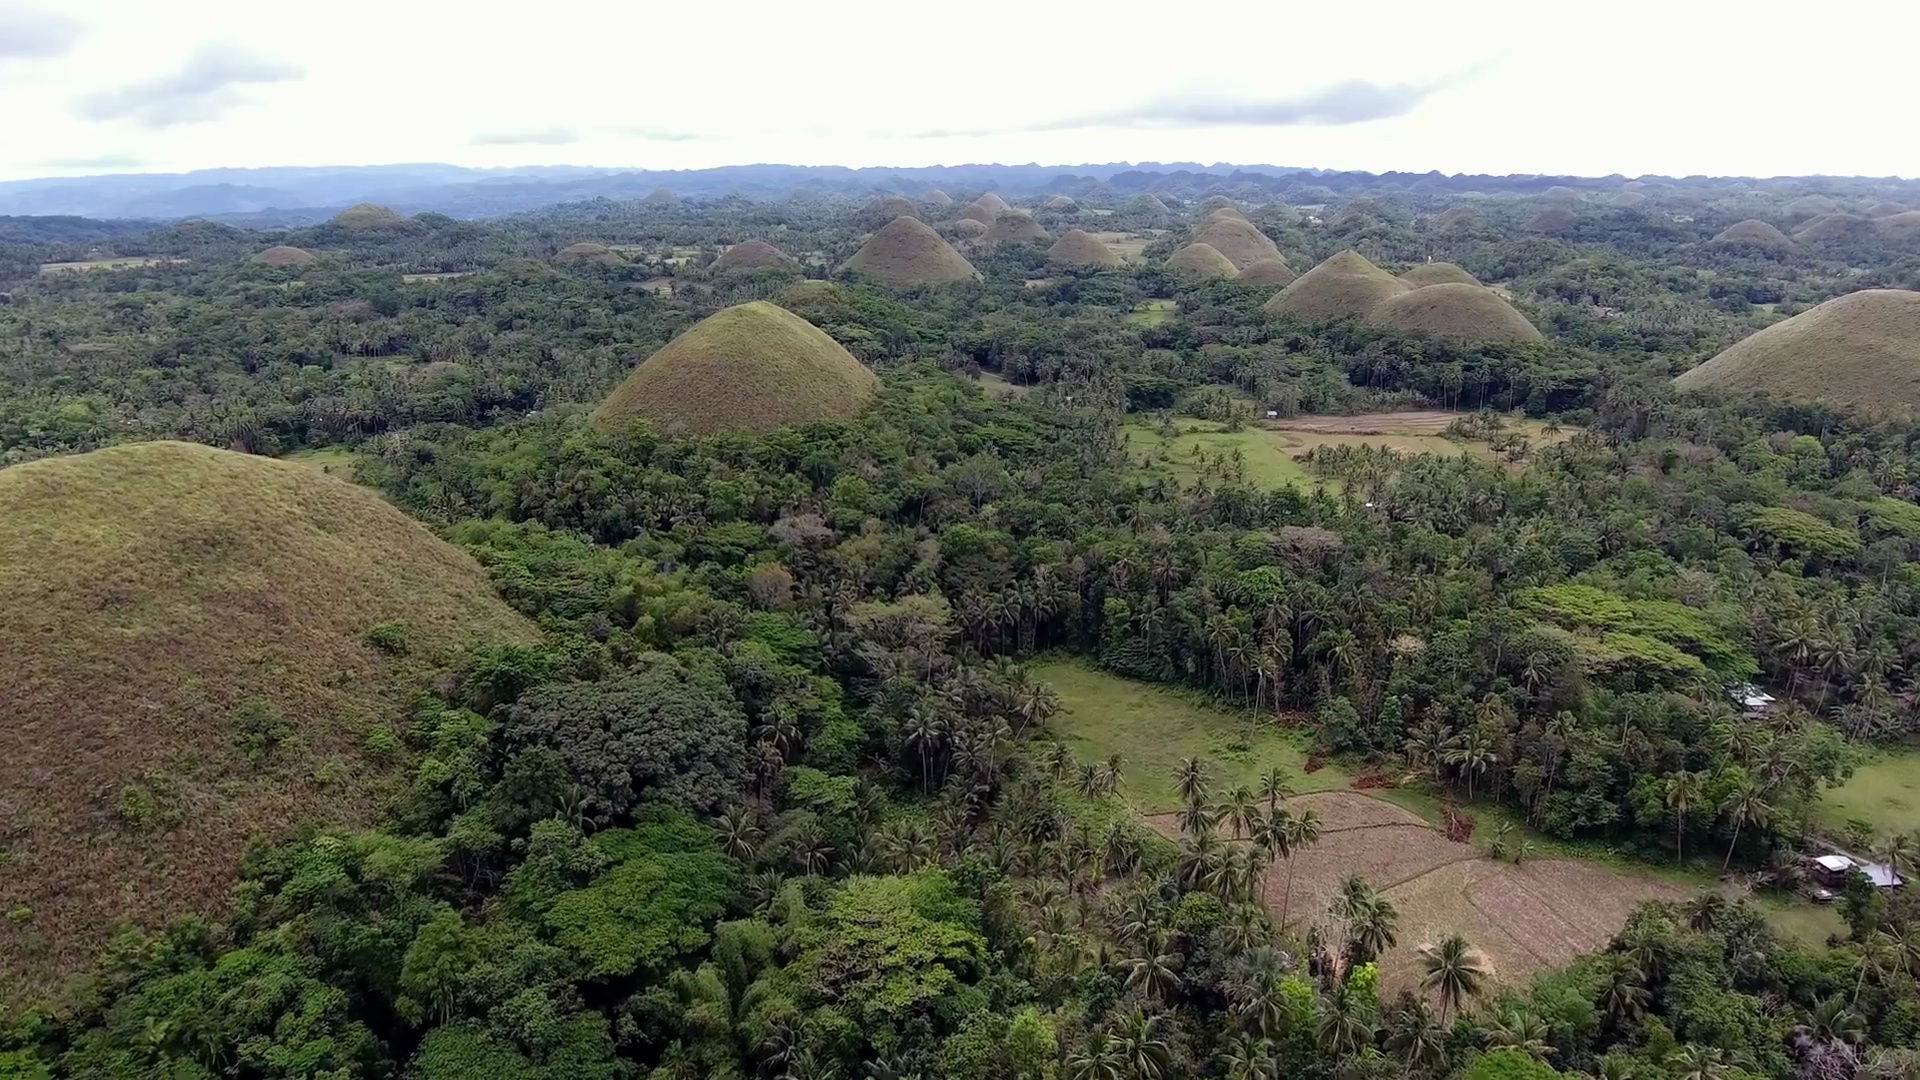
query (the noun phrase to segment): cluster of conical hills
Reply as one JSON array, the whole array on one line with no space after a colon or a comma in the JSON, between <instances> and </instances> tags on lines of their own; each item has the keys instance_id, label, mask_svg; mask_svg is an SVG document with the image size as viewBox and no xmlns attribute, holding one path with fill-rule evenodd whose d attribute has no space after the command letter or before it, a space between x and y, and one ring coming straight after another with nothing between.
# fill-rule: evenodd
<instances>
[{"instance_id":1,"label":"cluster of conical hills","mask_svg":"<svg viewBox=\"0 0 1920 1080\"><path fill-rule=\"evenodd\" d=\"M650 420L661 433L675 436L706 435L729 431L760 432L855 416L877 393L877 378L833 338L799 316L770 302L756 301L724 309L698 323L640 364L600 406L593 417L602 426L617 426L638 419Z\"/></svg>"},{"instance_id":2,"label":"cluster of conical hills","mask_svg":"<svg viewBox=\"0 0 1920 1080\"><path fill-rule=\"evenodd\" d=\"M122 919L153 930L163 918L216 911L228 902L248 838L280 835L297 824L341 825L370 821L395 780L362 759L371 729L401 722L416 679L476 643L531 643L536 631L499 600L480 565L373 492L309 466L193 444L151 441L0 468L0 634L8 657L0 669L0 788L8 810L7 903L33 912L31 922L0 921L0 1000L38 996L64 974L90 965ZM346 766L337 776L316 777L327 760Z\"/></svg>"},{"instance_id":3,"label":"cluster of conical hills","mask_svg":"<svg viewBox=\"0 0 1920 1080\"><path fill-rule=\"evenodd\" d=\"M1920 409L1920 292L1872 288L1840 296L1748 336L1674 380L1678 387L1754 391L1875 408Z\"/></svg>"},{"instance_id":4,"label":"cluster of conical hills","mask_svg":"<svg viewBox=\"0 0 1920 1080\"><path fill-rule=\"evenodd\" d=\"M1334 255L1306 272L1262 306L1267 313L1320 322L1357 319L1406 333L1415 333L1463 344L1505 343L1516 344L1543 340L1542 334L1502 297L1453 264L1437 263L1415 268L1398 279L1350 249Z\"/></svg>"}]
</instances>

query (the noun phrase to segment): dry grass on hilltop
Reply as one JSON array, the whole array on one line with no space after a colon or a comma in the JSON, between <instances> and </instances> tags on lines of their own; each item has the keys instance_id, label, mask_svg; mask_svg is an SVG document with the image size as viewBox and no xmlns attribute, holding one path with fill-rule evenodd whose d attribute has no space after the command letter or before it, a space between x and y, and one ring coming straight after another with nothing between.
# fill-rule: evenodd
<instances>
[{"instance_id":1,"label":"dry grass on hilltop","mask_svg":"<svg viewBox=\"0 0 1920 1080\"><path fill-rule=\"evenodd\" d=\"M1529 343L1543 340L1543 335L1530 322L1495 292L1477 284L1448 282L1421 287L1385 298L1366 316L1370 321L1398 330L1465 344L1492 343Z\"/></svg>"},{"instance_id":2,"label":"dry grass on hilltop","mask_svg":"<svg viewBox=\"0 0 1920 1080\"><path fill-rule=\"evenodd\" d=\"M1311 269L1269 300L1262 308L1269 313L1317 321L1363 317L1384 299L1407 291L1407 286L1354 251L1348 250L1334 255Z\"/></svg>"},{"instance_id":3,"label":"dry grass on hilltop","mask_svg":"<svg viewBox=\"0 0 1920 1080\"><path fill-rule=\"evenodd\" d=\"M1675 379L1677 387L1764 391L1804 399L1819 399L1871 408L1920 409L1920 292L1874 288L1838 297L1751 335Z\"/></svg>"},{"instance_id":4,"label":"dry grass on hilltop","mask_svg":"<svg viewBox=\"0 0 1920 1080\"><path fill-rule=\"evenodd\" d=\"M604 401L594 415L597 423L609 427L644 418L668 436L705 435L725 431L763 432L830 419L847 419L861 411L877 392L877 378L834 339L798 315L769 302L757 301L723 309L686 331L644 362Z\"/></svg>"},{"instance_id":5,"label":"dry grass on hilltop","mask_svg":"<svg viewBox=\"0 0 1920 1080\"><path fill-rule=\"evenodd\" d=\"M21 913L0 923L0 1001L42 999L64 975L89 966L122 919L152 930L165 919L224 908L249 837L282 835L296 825L366 823L396 779L364 757L370 732L402 723L409 691L428 670L476 641L533 641L534 630L499 601L481 566L371 491L304 465L186 443L131 444L0 469L0 636L8 656L0 668L0 833L7 855L0 909Z\"/></svg>"},{"instance_id":6,"label":"dry grass on hilltop","mask_svg":"<svg viewBox=\"0 0 1920 1080\"><path fill-rule=\"evenodd\" d=\"M913 286L942 284L972 279L978 274L970 263L929 227L915 218L900 217L879 230L843 265L842 269L893 286Z\"/></svg>"}]
</instances>

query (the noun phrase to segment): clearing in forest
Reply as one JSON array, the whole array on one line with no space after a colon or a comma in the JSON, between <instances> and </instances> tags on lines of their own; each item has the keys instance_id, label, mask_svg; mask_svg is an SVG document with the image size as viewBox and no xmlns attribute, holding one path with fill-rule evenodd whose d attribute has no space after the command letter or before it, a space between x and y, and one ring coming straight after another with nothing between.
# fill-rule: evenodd
<instances>
[{"instance_id":1,"label":"clearing in forest","mask_svg":"<svg viewBox=\"0 0 1920 1080\"><path fill-rule=\"evenodd\" d=\"M1905 832L1920 832L1920 750L1902 750L1882 753L1858 768L1847 782L1826 792L1820 802L1821 820L1831 828L1842 829L1853 820L1866 822L1879 837Z\"/></svg>"},{"instance_id":2,"label":"clearing in forest","mask_svg":"<svg viewBox=\"0 0 1920 1080\"><path fill-rule=\"evenodd\" d=\"M1122 759L1120 795L1145 814L1171 812L1180 806L1173 785L1180 758L1198 755L1210 761L1216 786L1255 785L1265 769L1277 766L1289 772L1297 788L1346 786L1348 776L1333 767L1306 774L1306 749L1296 730L1279 725L1270 715L1225 710L1181 693L1143 684L1074 661L1051 661L1032 666L1032 676L1051 685L1061 704L1049 725L1083 762L1098 762L1118 753Z\"/></svg>"},{"instance_id":3,"label":"clearing in forest","mask_svg":"<svg viewBox=\"0 0 1920 1080\"><path fill-rule=\"evenodd\" d=\"M1272 913L1299 928L1329 922L1328 907L1346 876L1357 873L1382 892L1399 911L1398 944L1382 961L1383 976L1390 988L1417 986L1419 947L1458 931L1484 955L1488 969L1500 982L1517 986L1533 973L1603 947L1637 906L1651 900L1683 900L1691 891L1656 872L1576 859L1538 857L1519 866L1487 858L1482 847L1455 841L1410 809L1346 788L1350 777L1336 766L1305 773L1306 751L1300 732L1265 715L1225 709L1175 691L1135 682L1073 661L1036 664L1033 675L1053 686L1061 706L1049 724L1085 763L1121 756L1121 797L1137 808L1156 831L1172 839L1179 836L1174 780L1181 758L1197 756L1206 760L1213 793L1256 783L1262 771L1276 765L1286 771L1298 794L1285 801L1297 814L1311 808L1321 820L1321 840L1295 856L1290 895L1285 861L1270 866L1263 882L1263 900Z\"/></svg>"},{"instance_id":4,"label":"clearing in forest","mask_svg":"<svg viewBox=\"0 0 1920 1080\"><path fill-rule=\"evenodd\" d=\"M1164 475L1189 485L1202 476L1203 464L1194 452L1197 446L1206 457L1216 460L1238 448L1242 454L1245 479L1259 487L1276 487L1292 482L1306 487L1320 482L1300 459L1318 446L1379 446L1407 454L1476 455L1497 459L1501 453L1485 440L1461 440L1443 434L1452 423L1470 414L1431 410L1339 416L1301 416L1250 423L1238 432L1228 431L1225 424L1211 421L1177 420L1177 434L1170 438L1160 433L1155 424L1141 417L1122 427L1131 454L1150 459L1145 470L1148 475ZM1503 418L1504 432L1524 437L1534 449L1572 437L1568 428L1551 433L1543 422L1529 419ZM1217 478L1221 473L1216 467L1209 474Z\"/></svg>"},{"instance_id":5,"label":"clearing in forest","mask_svg":"<svg viewBox=\"0 0 1920 1080\"><path fill-rule=\"evenodd\" d=\"M42 264L39 269L40 274L53 274L99 270L113 271L144 268L158 265L186 263L185 259L169 259L146 257L128 257L124 258L107 258L92 260Z\"/></svg>"},{"instance_id":6,"label":"clearing in forest","mask_svg":"<svg viewBox=\"0 0 1920 1080\"><path fill-rule=\"evenodd\" d=\"M1176 315L1177 302L1172 299L1148 299L1138 308L1126 315L1123 320L1124 325L1136 328L1144 328L1160 325L1172 320Z\"/></svg>"},{"instance_id":7,"label":"clearing in forest","mask_svg":"<svg viewBox=\"0 0 1920 1080\"><path fill-rule=\"evenodd\" d=\"M1093 233L1094 237L1102 243L1126 264L1139 264L1145 261L1143 254L1145 248L1160 233L1135 233L1107 231Z\"/></svg>"}]
</instances>

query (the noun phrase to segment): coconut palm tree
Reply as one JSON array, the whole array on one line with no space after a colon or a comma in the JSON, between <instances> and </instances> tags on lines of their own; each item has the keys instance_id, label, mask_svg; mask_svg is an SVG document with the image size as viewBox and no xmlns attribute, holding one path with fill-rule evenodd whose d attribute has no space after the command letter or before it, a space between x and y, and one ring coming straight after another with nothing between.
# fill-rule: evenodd
<instances>
[{"instance_id":1,"label":"coconut palm tree","mask_svg":"<svg viewBox=\"0 0 1920 1080\"><path fill-rule=\"evenodd\" d=\"M765 832L756 824L752 815L745 807L733 807L726 811L717 822L715 827L726 855L742 863L751 863Z\"/></svg>"},{"instance_id":2,"label":"coconut palm tree","mask_svg":"<svg viewBox=\"0 0 1920 1080\"><path fill-rule=\"evenodd\" d=\"M1514 1048L1543 1061L1551 1056L1555 1049L1547 1040L1552 1033L1546 1022L1537 1015L1523 1008L1515 1008L1500 1012L1486 1027L1484 1033L1489 1046Z\"/></svg>"},{"instance_id":3,"label":"coconut palm tree","mask_svg":"<svg viewBox=\"0 0 1920 1080\"><path fill-rule=\"evenodd\" d=\"M1204 761L1197 757L1187 757L1180 760L1177 768L1176 785L1176 793L1185 805L1205 804L1208 788Z\"/></svg>"},{"instance_id":4,"label":"coconut palm tree","mask_svg":"<svg viewBox=\"0 0 1920 1080\"><path fill-rule=\"evenodd\" d=\"M1118 1044L1105 1030L1096 1030L1088 1034L1086 1041L1068 1054L1066 1064L1066 1080L1126 1080L1125 1062Z\"/></svg>"},{"instance_id":5,"label":"coconut palm tree","mask_svg":"<svg viewBox=\"0 0 1920 1080\"><path fill-rule=\"evenodd\" d=\"M1216 811L1218 818L1230 824L1233 830L1234 839L1241 839L1252 834L1258 815L1258 801L1251 787L1240 785L1231 790Z\"/></svg>"},{"instance_id":6,"label":"coconut palm tree","mask_svg":"<svg viewBox=\"0 0 1920 1080\"><path fill-rule=\"evenodd\" d=\"M1361 1047L1371 1044L1374 1033L1374 1025L1369 1006L1353 994L1348 984L1341 984L1321 1000L1320 1013L1315 1032L1316 1043L1321 1052L1334 1059L1345 1059L1358 1053Z\"/></svg>"},{"instance_id":7,"label":"coconut palm tree","mask_svg":"<svg viewBox=\"0 0 1920 1080\"><path fill-rule=\"evenodd\" d=\"M1794 1034L1801 1037L1857 1044L1864 1041L1867 1031L1866 1019L1840 998L1834 997L1819 1002L1793 1030Z\"/></svg>"},{"instance_id":8,"label":"coconut palm tree","mask_svg":"<svg viewBox=\"0 0 1920 1080\"><path fill-rule=\"evenodd\" d=\"M1466 1002L1480 993L1486 976L1483 959L1460 934L1452 934L1436 945L1423 946L1420 950L1424 972L1422 986L1437 993L1441 1003L1441 1018L1443 1022Z\"/></svg>"},{"instance_id":9,"label":"coconut palm tree","mask_svg":"<svg viewBox=\"0 0 1920 1080\"><path fill-rule=\"evenodd\" d=\"M1189 838L1197 838L1204 835L1214 836L1218 818L1215 810L1200 802L1188 802L1178 814L1178 824L1183 835Z\"/></svg>"},{"instance_id":10,"label":"coconut palm tree","mask_svg":"<svg viewBox=\"0 0 1920 1080\"><path fill-rule=\"evenodd\" d=\"M1732 1067L1726 1062L1725 1052L1717 1048L1710 1048L1696 1044L1687 1044L1682 1046L1668 1059L1670 1075L1676 1080L1721 1080L1730 1075Z\"/></svg>"},{"instance_id":11,"label":"coconut palm tree","mask_svg":"<svg viewBox=\"0 0 1920 1080\"><path fill-rule=\"evenodd\" d=\"M1166 940L1163 933L1156 932L1149 937L1141 954L1122 960L1121 965L1126 972L1125 985L1128 990L1138 989L1161 1000L1168 1000L1181 984L1178 968L1179 957L1166 949Z\"/></svg>"},{"instance_id":12,"label":"coconut palm tree","mask_svg":"<svg viewBox=\"0 0 1920 1080\"><path fill-rule=\"evenodd\" d=\"M1385 1048L1399 1059L1408 1076L1419 1070L1438 1074L1445 1068L1449 1032L1434 1015L1430 1006L1425 1001L1414 1001L1407 1007L1395 1009L1388 1019L1385 1041Z\"/></svg>"},{"instance_id":13,"label":"coconut palm tree","mask_svg":"<svg viewBox=\"0 0 1920 1080\"><path fill-rule=\"evenodd\" d=\"M1264 771L1259 782L1259 796L1267 802L1269 816L1277 810L1279 802L1292 794L1292 788L1285 771L1276 765Z\"/></svg>"},{"instance_id":14,"label":"coconut palm tree","mask_svg":"<svg viewBox=\"0 0 1920 1080\"><path fill-rule=\"evenodd\" d=\"M1733 826L1732 836L1723 865L1723 874L1728 870L1739 839L1742 827L1748 824L1764 826L1771 820L1773 808L1766 800L1764 791L1759 785L1750 780L1731 791L1722 803L1721 812Z\"/></svg>"},{"instance_id":15,"label":"coconut palm tree","mask_svg":"<svg viewBox=\"0 0 1920 1080\"><path fill-rule=\"evenodd\" d=\"M1705 790L1705 774L1683 770L1666 778L1662 785L1663 801L1675 819L1676 855L1677 860L1684 860L1684 832L1688 814L1703 801Z\"/></svg>"},{"instance_id":16,"label":"coconut palm tree","mask_svg":"<svg viewBox=\"0 0 1920 1080\"><path fill-rule=\"evenodd\" d=\"M1172 1051L1162 1032L1168 1020L1162 1015L1149 1015L1137 1006L1118 1018L1112 1030L1121 1058L1133 1080L1161 1080L1168 1075L1172 1065Z\"/></svg>"},{"instance_id":17,"label":"coconut palm tree","mask_svg":"<svg viewBox=\"0 0 1920 1080\"><path fill-rule=\"evenodd\" d=\"M1297 815L1290 815L1286 825L1287 845L1287 876L1283 901L1282 928L1286 925L1289 910L1294 872L1294 856L1302 850L1318 842L1321 835L1321 820L1314 810L1308 809Z\"/></svg>"}]
</instances>

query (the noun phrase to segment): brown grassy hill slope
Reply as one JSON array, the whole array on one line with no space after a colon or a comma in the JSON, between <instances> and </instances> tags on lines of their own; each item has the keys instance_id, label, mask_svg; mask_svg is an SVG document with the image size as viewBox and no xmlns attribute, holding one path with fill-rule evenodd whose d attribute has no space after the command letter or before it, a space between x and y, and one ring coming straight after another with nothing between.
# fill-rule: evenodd
<instances>
[{"instance_id":1,"label":"brown grassy hill slope","mask_svg":"<svg viewBox=\"0 0 1920 1080\"><path fill-rule=\"evenodd\" d=\"M976 198L970 205L980 208L996 216L1013 208L998 195L992 192L987 192Z\"/></svg>"},{"instance_id":2,"label":"brown grassy hill slope","mask_svg":"<svg viewBox=\"0 0 1920 1080\"><path fill-rule=\"evenodd\" d=\"M1430 262L1418 265L1399 276L1399 280L1412 289L1418 289L1433 285L1452 283L1468 284L1477 286L1481 284L1475 277L1455 264L1448 262Z\"/></svg>"},{"instance_id":3,"label":"brown grassy hill slope","mask_svg":"<svg viewBox=\"0 0 1920 1080\"><path fill-rule=\"evenodd\" d=\"M1455 206L1444 211L1434 218L1436 226L1444 229L1465 227L1479 221L1479 211L1471 206Z\"/></svg>"},{"instance_id":4,"label":"brown grassy hill slope","mask_svg":"<svg viewBox=\"0 0 1920 1080\"><path fill-rule=\"evenodd\" d=\"M1756 219L1747 219L1728 227L1713 237L1713 243L1737 246L1784 249L1792 246L1792 240L1772 224Z\"/></svg>"},{"instance_id":5,"label":"brown grassy hill slope","mask_svg":"<svg viewBox=\"0 0 1920 1080\"><path fill-rule=\"evenodd\" d=\"M1048 199L1044 205L1045 209L1058 212L1073 212L1078 211L1079 205L1076 200L1064 195L1057 195Z\"/></svg>"},{"instance_id":6,"label":"brown grassy hill slope","mask_svg":"<svg viewBox=\"0 0 1920 1080\"><path fill-rule=\"evenodd\" d=\"M924 201L931 205L944 207L951 205L954 201L951 196L942 190L936 189L927 194Z\"/></svg>"},{"instance_id":7,"label":"brown grassy hill slope","mask_svg":"<svg viewBox=\"0 0 1920 1080\"><path fill-rule=\"evenodd\" d=\"M362 758L370 730L403 721L408 688L431 667L476 641L533 641L534 630L499 601L480 565L368 490L304 465L189 444L155 441L0 469L0 724L0 816L9 855L0 883L0 909L24 914L0 923L0 1001L43 997L59 976L89 965L121 919L153 929L167 918L224 909L246 840L304 824L366 823L395 779ZM385 625L387 646L376 645L369 631Z\"/></svg>"},{"instance_id":8,"label":"brown grassy hill slope","mask_svg":"<svg viewBox=\"0 0 1920 1080\"><path fill-rule=\"evenodd\" d=\"M1080 229L1071 229L1062 235L1048 250L1048 258L1052 261L1075 266L1106 267L1119 267L1121 260L1099 239Z\"/></svg>"},{"instance_id":9,"label":"brown grassy hill slope","mask_svg":"<svg viewBox=\"0 0 1920 1080\"><path fill-rule=\"evenodd\" d=\"M876 377L827 334L790 311L764 300L723 309L687 330L642 363L594 412L595 422L610 426L645 417L668 435L704 435L724 431L767 431L824 420L850 418L864 408L878 389Z\"/></svg>"},{"instance_id":10,"label":"brown grassy hill slope","mask_svg":"<svg viewBox=\"0 0 1920 1080\"><path fill-rule=\"evenodd\" d=\"M1803 196L1789 202L1785 208L1786 215L1792 219L1808 219L1838 212L1840 207L1833 199L1823 194L1816 193Z\"/></svg>"},{"instance_id":11,"label":"brown grassy hill slope","mask_svg":"<svg viewBox=\"0 0 1920 1080\"><path fill-rule=\"evenodd\" d=\"M399 226L408 220L389 208L377 204L362 203L342 211L331 219L331 224L350 229L375 229Z\"/></svg>"},{"instance_id":12,"label":"brown grassy hill slope","mask_svg":"<svg viewBox=\"0 0 1920 1080\"><path fill-rule=\"evenodd\" d=\"M1235 279L1242 284L1253 286L1285 286L1295 280L1298 276L1287 264L1284 260L1268 259L1261 259L1240 270Z\"/></svg>"},{"instance_id":13,"label":"brown grassy hill slope","mask_svg":"<svg viewBox=\"0 0 1920 1080\"><path fill-rule=\"evenodd\" d=\"M1904 211L1896 214L1877 219L1874 224L1881 233L1890 239L1903 242L1910 241L1920 237L1920 211Z\"/></svg>"},{"instance_id":14,"label":"brown grassy hill slope","mask_svg":"<svg viewBox=\"0 0 1920 1080\"><path fill-rule=\"evenodd\" d=\"M1819 243L1863 235L1871 229L1873 223L1869 219L1851 214L1836 213L1820 216L1808 222L1793 234L1794 241L1800 243Z\"/></svg>"},{"instance_id":15,"label":"brown grassy hill slope","mask_svg":"<svg viewBox=\"0 0 1920 1080\"><path fill-rule=\"evenodd\" d=\"M1907 212L1908 208L1904 204L1888 201L1884 201L1875 204L1866 211L1867 216L1873 218L1883 218Z\"/></svg>"},{"instance_id":16,"label":"brown grassy hill slope","mask_svg":"<svg viewBox=\"0 0 1920 1080\"><path fill-rule=\"evenodd\" d=\"M710 269L719 272L795 266L795 261L776 247L762 240L755 239L732 245L711 264Z\"/></svg>"},{"instance_id":17,"label":"brown grassy hill slope","mask_svg":"<svg viewBox=\"0 0 1920 1080\"><path fill-rule=\"evenodd\" d=\"M258 264L279 268L295 268L308 266L317 262L317 256L309 250L297 247L281 245L269 248L253 256L252 261Z\"/></svg>"},{"instance_id":18,"label":"brown grassy hill slope","mask_svg":"<svg viewBox=\"0 0 1920 1080\"><path fill-rule=\"evenodd\" d=\"M1369 321L1404 332L1412 332L1461 343L1523 343L1543 340L1543 335L1497 293L1477 284L1447 282L1418 288L1385 298L1366 316Z\"/></svg>"},{"instance_id":19,"label":"brown grassy hill slope","mask_svg":"<svg viewBox=\"0 0 1920 1080\"><path fill-rule=\"evenodd\" d=\"M1741 340L1704 363L1680 375L1674 382L1680 388L1756 389L1788 396L1883 408L1920 408L1920 292L1879 289L1854 292L1828 301Z\"/></svg>"},{"instance_id":20,"label":"brown grassy hill slope","mask_svg":"<svg viewBox=\"0 0 1920 1080\"><path fill-rule=\"evenodd\" d=\"M664 208L677 206L680 201L679 197L669 188L663 186L655 189L642 200L642 205L653 208Z\"/></svg>"},{"instance_id":21,"label":"brown grassy hill slope","mask_svg":"<svg viewBox=\"0 0 1920 1080\"><path fill-rule=\"evenodd\" d=\"M1285 259L1277 245L1257 228L1242 218L1217 216L1207 220L1194 236L1192 241L1209 245L1226 257L1234 264L1236 271L1264 258Z\"/></svg>"},{"instance_id":22,"label":"brown grassy hill slope","mask_svg":"<svg viewBox=\"0 0 1920 1080\"><path fill-rule=\"evenodd\" d=\"M1164 265L1167 270L1174 273L1207 278L1230 279L1238 274L1233 263L1217 250L1206 244L1196 242L1184 246L1171 254Z\"/></svg>"},{"instance_id":23,"label":"brown grassy hill slope","mask_svg":"<svg viewBox=\"0 0 1920 1080\"><path fill-rule=\"evenodd\" d=\"M993 246L1034 241L1047 238L1049 234L1029 213L1019 210L1010 210L1000 214L989 227L984 237L984 242Z\"/></svg>"},{"instance_id":24,"label":"brown grassy hill slope","mask_svg":"<svg viewBox=\"0 0 1920 1080\"><path fill-rule=\"evenodd\" d=\"M1266 302L1262 309L1270 313L1322 321L1364 316L1378 304L1389 297L1408 291L1407 286L1354 251L1348 250L1334 255L1311 269Z\"/></svg>"},{"instance_id":25,"label":"brown grassy hill slope","mask_svg":"<svg viewBox=\"0 0 1920 1080\"><path fill-rule=\"evenodd\" d=\"M910 217L901 217L878 230L841 268L892 286L908 286L942 284L971 279L978 273L964 258L924 223Z\"/></svg>"},{"instance_id":26,"label":"brown grassy hill slope","mask_svg":"<svg viewBox=\"0 0 1920 1080\"><path fill-rule=\"evenodd\" d=\"M554 256L557 262L570 265L581 265L586 264L606 266L616 266L624 264L625 260L618 252L603 244L589 241L582 241L564 247Z\"/></svg>"},{"instance_id":27,"label":"brown grassy hill slope","mask_svg":"<svg viewBox=\"0 0 1920 1080\"><path fill-rule=\"evenodd\" d=\"M1554 233L1567 231L1573 227L1577 219L1573 211L1563 206L1555 205L1540 210L1528 221L1527 228L1534 231Z\"/></svg>"},{"instance_id":28,"label":"brown grassy hill slope","mask_svg":"<svg viewBox=\"0 0 1920 1080\"><path fill-rule=\"evenodd\" d=\"M949 234L962 239L976 239L985 235L988 230L988 226L974 218L962 217L946 223L942 226Z\"/></svg>"},{"instance_id":29,"label":"brown grassy hill slope","mask_svg":"<svg viewBox=\"0 0 1920 1080\"><path fill-rule=\"evenodd\" d=\"M1610 200L1611 205L1620 208L1636 208L1642 206L1648 201L1648 197L1640 191L1623 191L1613 196Z\"/></svg>"}]
</instances>

